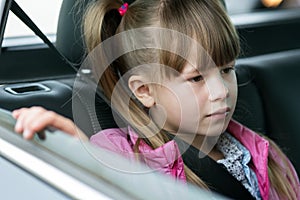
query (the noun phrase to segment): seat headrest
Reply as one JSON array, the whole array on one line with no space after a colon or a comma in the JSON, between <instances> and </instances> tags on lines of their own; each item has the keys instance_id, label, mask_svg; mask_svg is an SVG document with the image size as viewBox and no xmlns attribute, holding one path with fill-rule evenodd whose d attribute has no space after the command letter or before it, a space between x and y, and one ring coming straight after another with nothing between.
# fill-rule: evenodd
<instances>
[{"instance_id":1,"label":"seat headrest","mask_svg":"<svg viewBox=\"0 0 300 200\"><path fill-rule=\"evenodd\" d=\"M61 7L59 17L56 36L56 46L59 51L69 60L74 63L80 63L80 62L84 55L84 45L82 37L81 30L82 13L78 12L81 10L75 8L75 4L77 0L64 0Z\"/></svg>"}]
</instances>

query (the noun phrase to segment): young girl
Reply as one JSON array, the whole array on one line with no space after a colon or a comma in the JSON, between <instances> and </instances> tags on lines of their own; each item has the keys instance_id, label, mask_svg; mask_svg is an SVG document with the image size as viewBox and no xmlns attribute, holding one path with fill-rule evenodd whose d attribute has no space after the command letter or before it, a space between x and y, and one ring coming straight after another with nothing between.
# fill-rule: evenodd
<instances>
[{"instance_id":1,"label":"young girl","mask_svg":"<svg viewBox=\"0 0 300 200\"><path fill-rule=\"evenodd\" d=\"M129 123L129 127L103 130L90 138L92 143L145 163L150 167L183 181L187 181L209 190L215 191L229 197L239 199L300 199L300 194L298 177L291 163L278 147L272 142L231 119L237 99L237 84L234 69L234 61L239 53L239 38L224 9L222 2L218 0L138 0L129 5L118 0L97 0L89 5L84 20L84 35L88 51L92 52L102 42L111 37L126 33L117 39L118 48L123 49L125 53L119 57L105 69L99 66L94 69L95 75L101 74L99 86L115 108ZM34 133L48 126L54 126L76 137L77 129L72 121L40 107L16 109L12 115L18 120L14 129L28 139L32 138Z\"/></svg>"}]
</instances>

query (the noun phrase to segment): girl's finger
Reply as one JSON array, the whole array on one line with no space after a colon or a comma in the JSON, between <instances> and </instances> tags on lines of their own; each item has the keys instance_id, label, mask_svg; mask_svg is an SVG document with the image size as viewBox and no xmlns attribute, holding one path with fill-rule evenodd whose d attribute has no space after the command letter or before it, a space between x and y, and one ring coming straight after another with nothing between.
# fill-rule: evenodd
<instances>
[{"instance_id":1,"label":"girl's finger","mask_svg":"<svg viewBox=\"0 0 300 200\"><path fill-rule=\"evenodd\" d=\"M31 132L37 132L42 130L48 126L48 123L43 116L47 114L48 111L43 108L39 107L33 107L29 109L20 114L25 116L22 122L24 130L27 130Z\"/></svg>"},{"instance_id":2,"label":"girl's finger","mask_svg":"<svg viewBox=\"0 0 300 200\"><path fill-rule=\"evenodd\" d=\"M28 110L26 109L22 109L22 111L20 110L21 111L16 111L18 112L17 115L16 120L17 118L16 124L14 128L14 130L18 133L22 133L24 131L23 122L24 124L25 115L22 113L24 113Z\"/></svg>"},{"instance_id":3,"label":"girl's finger","mask_svg":"<svg viewBox=\"0 0 300 200\"><path fill-rule=\"evenodd\" d=\"M21 109L17 109L13 111L12 110L12 115L16 120L19 116L23 111L29 109L27 108L19 108Z\"/></svg>"},{"instance_id":4,"label":"girl's finger","mask_svg":"<svg viewBox=\"0 0 300 200\"><path fill-rule=\"evenodd\" d=\"M27 129L24 130L22 135L24 136L22 137L28 140L33 138L35 133L36 132L33 132Z\"/></svg>"}]
</instances>

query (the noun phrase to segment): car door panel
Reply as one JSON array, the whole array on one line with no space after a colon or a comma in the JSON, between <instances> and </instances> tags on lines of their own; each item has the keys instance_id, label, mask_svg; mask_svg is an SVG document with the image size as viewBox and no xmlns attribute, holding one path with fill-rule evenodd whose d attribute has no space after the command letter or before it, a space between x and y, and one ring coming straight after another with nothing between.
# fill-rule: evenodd
<instances>
[{"instance_id":1,"label":"car door panel","mask_svg":"<svg viewBox=\"0 0 300 200\"><path fill-rule=\"evenodd\" d=\"M53 110L67 117L72 118L72 114L71 110L72 104L71 102L72 98L72 88L68 85L58 80L46 80L44 81L12 84L8 84L0 86L0 103L1 107L6 109L11 110L22 107L38 106L42 106L48 109Z\"/></svg>"}]
</instances>

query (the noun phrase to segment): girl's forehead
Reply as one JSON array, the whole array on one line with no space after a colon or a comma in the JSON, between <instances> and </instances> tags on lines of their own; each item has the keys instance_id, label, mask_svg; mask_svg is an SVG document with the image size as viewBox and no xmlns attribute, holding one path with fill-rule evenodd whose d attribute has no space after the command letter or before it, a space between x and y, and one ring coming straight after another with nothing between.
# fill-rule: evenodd
<instances>
[{"instance_id":1,"label":"girl's forehead","mask_svg":"<svg viewBox=\"0 0 300 200\"><path fill-rule=\"evenodd\" d=\"M198 71L204 71L210 68L216 67L216 65L211 56L209 52L207 52L207 50L202 47L202 45L195 40L193 40L193 42L188 46L186 47L189 49L185 49L186 54L187 52L186 62L182 69L181 70L182 73L190 73Z\"/></svg>"}]
</instances>

